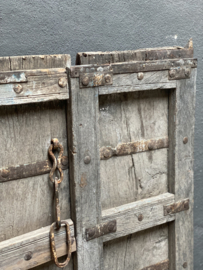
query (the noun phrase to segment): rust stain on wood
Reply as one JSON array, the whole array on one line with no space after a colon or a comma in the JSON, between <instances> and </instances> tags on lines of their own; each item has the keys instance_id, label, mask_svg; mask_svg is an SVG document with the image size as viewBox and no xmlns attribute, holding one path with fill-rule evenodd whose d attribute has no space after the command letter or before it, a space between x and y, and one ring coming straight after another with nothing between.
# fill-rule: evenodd
<instances>
[{"instance_id":1,"label":"rust stain on wood","mask_svg":"<svg viewBox=\"0 0 203 270\"><path fill-rule=\"evenodd\" d=\"M164 260L166 261L163 261L159 263L146 267L140 270L168 270L169 268L169 260Z\"/></svg>"},{"instance_id":2,"label":"rust stain on wood","mask_svg":"<svg viewBox=\"0 0 203 270\"><path fill-rule=\"evenodd\" d=\"M87 184L87 178L86 173L83 173L81 177L80 186L82 188L84 188Z\"/></svg>"},{"instance_id":3,"label":"rust stain on wood","mask_svg":"<svg viewBox=\"0 0 203 270\"><path fill-rule=\"evenodd\" d=\"M179 212L189 210L189 199L184 199L186 200L179 201L170 205L168 205L164 206L164 214L165 216L170 214L174 214Z\"/></svg>"},{"instance_id":4,"label":"rust stain on wood","mask_svg":"<svg viewBox=\"0 0 203 270\"><path fill-rule=\"evenodd\" d=\"M44 160L46 161L40 161L28 164L24 164L0 169L0 183L3 182L25 178L49 173L51 171L52 165L50 161L48 160ZM61 162L61 166L63 170L64 170L68 169L68 158L67 156L63 156Z\"/></svg>"},{"instance_id":5,"label":"rust stain on wood","mask_svg":"<svg viewBox=\"0 0 203 270\"><path fill-rule=\"evenodd\" d=\"M128 155L146 151L154 150L164 148L168 148L169 143L168 141L168 137L162 137L164 138L145 140L141 140L133 142L126 143L122 143L117 145L116 148L113 148L108 146L104 146L101 148L100 149L100 159L103 160L111 158L113 156L117 156Z\"/></svg>"}]
</instances>

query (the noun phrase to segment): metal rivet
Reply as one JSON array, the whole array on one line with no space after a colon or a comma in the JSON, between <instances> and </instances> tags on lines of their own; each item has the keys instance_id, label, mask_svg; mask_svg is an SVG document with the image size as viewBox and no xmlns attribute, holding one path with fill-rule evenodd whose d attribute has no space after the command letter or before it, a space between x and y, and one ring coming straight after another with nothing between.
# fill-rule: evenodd
<instances>
[{"instance_id":1,"label":"metal rivet","mask_svg":"<svg viewBox=\"0 0 203 270\"><path fill-rule=\"evenodd\" d=\"M105 81L106 83L110 83L111 81L111 77L108 73L106 76L105 74Z\"/></svg>"},{"instance_id":2,"label":"metal rivet","mask_svg":"<svg viewBox=\"0 0 203 270\"><path fill-rule=\"evenodd\" d=\"M189 68L186 68L185 71L185 76L188 77L190 76L190 72Z\"/></svg>"},{"instance_id":3,"label":"metal rivet","mask_svg":"<svg viewBox=\"0 0 203 270\"><path fill-rule=\"evenodd\" d=\"M14 91L18 94L22 92L23 88L19 83L17 86L16 84L13 88Z\"/></svg>"},{"instance_id":4,"label":"metal rivet","mask_svg":"<svg viewBox=\"0 0 203 270\"><path fill-rule=\"evenodd\" d=\"M114 232L116 228L116 222L113 221L109 223L108 226L108 231L110 232Z\"/></svg>"},{"instance_id":5,"label":"metal rivet","mask_svg":"<svg viewBox=\"0 0 203 270\"><path fill-rule=\"evenodd\" d=\"M68 157L64 156L63 155L61 162L63 166L67 166L68 164Z\"/></svg>"},{"instance_id":6,"label":"metal rivet","mask_svg":"<svg viewBox=\"0 0 203 270\"><path fill-rule=\"evenodd\" d=\"M187 144L188 140L188 137L184 137L183 139L183 143L186 144Z\"/></svg>"},{"instance_id":7,"label":"metal rivet","mask_svg":"<svg viewBox=\"0 0 203 270\"><path fill-rule=\"evenodd\" d=\"M171 78L175 77L176 71L173 69L169 71L169 75Z\"/></svg>"},{"instance_id":8,"label":"metal rivet","mask_svg":"<svg viewBox=\"0 0 203 270\"><path fill-rule=\"evenodd\" d=\"M59 86L63 88L67 85L67 79L63 77L64 78L60 78L58 82Z\"/></svg>"},{"instance_id":9,"label":"metal rivet","mask_svg":"<svg viewBox=\"0 0 203 270\"><path fill-rule=\"evenodd\" d=\"M109 158L111 155L111 151L107 149L104 151L104 156L105 158Z\"/></svg>"},{"instance_id":10,"label":"metal rivet","mask_svg":"<svg viewBox=\"0 0 203 270\"><path fill-rule=\"evenodd\" d=\"M82 82L83 86L87 86L89 83L89 78L88 77L84 77L82 80Z\"/></svg>"},{"instance_id":11,"label":"metal rivet","mask_svg":"<svg viewBox=\"0 0 203 270\"><path fill-rule=\"evenodd\" d=\"M148 149L151 150L153 150L153 144L151 143L148 144Z\"/></svg>"},{"instance_id":12,"label":"metal rivet","mask_svg":"<svg viewBox=\"0 0 203 270\"><path fill-rule=\"evenodd\" d=\"M187 209L189 208L189 202L187 201L185 202L184 203L184 208Z\"/></svg>"},{"instance_id":13,"label":"metal rivet","mask_svg":"<svg viewBox=\"0 0 203 270\"><path fill-rule=\"evenodd\" d=\"M95 228L92 228L88 230L88 235L90 238L94 236L95 234Z\"/></svg>"},{"instance_id":14,"label":"metal rivet","mask_svg":"<svg viewBox=\"0 0 203 270\"><path fill-rule=\"evenodd\" d=\"M142 80L144 78L144 74L141 72L140 71L137 75L138 80Z\"/></svg>"},{"instance_id":15,"label":"metal rivet","mask_svg":"<svg viewBox=\"0 0 203 270\"><path fill-rule=\"evenodd\" d=\"M24 257L24 260L28 261L29 260L32 258L33 254L31 251L27 253L26 253Z\"/></svg>"},{"instance_id":16,"label":"metal rivet","mask_svg":"<svg viewBox=\"0 0 203 270\"><path fill-rule=\"evenodd\" d=\"M184 262L183 267L183 268L187 268L187 262Z\"/></svg>"},{"instance_id":17,"label":"metal rivet","mask_svg":"<svg viewBox=\"0 0 203 270\"><path fill-rule=\"evenodd\" d=\"M140 221L144 220L143 219L143 215L141 214L139 214L138 219Z\"/></svg>"},{"instance_id":18,"label":"metal rivet","mask_svg":"<svg viewBox=\"0 0 203 270\"><path fill-rule=\"evenodd\" d=\"M9 175L9 171L7 170L2 170L2 173L1 174L3 178L7 178Z\"/></svg>"},{"instance_id":19,"label":"metal rivet","mask_svg":"<svg viewBox=\"0 0 203 270\"><path fill-rule=\"evenodd\" d=\"M84 159L84 163L87 164L89 164L91 160L91 157L90 156L86 156Z\"/></svg>"}]
</instances>

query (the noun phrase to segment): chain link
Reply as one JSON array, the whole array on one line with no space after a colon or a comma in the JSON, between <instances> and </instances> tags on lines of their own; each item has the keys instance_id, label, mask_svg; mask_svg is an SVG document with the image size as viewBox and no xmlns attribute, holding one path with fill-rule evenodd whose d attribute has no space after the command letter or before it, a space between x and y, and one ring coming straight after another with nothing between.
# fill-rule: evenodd
<instances>
[{"instance_id":1,"label":"chain link","mask_svg":"<svg viewBox=\"0 0 203 270\"><path fill-rule=\"evenodd\" d=\"M61 161L63 154L63 147L59 142L57 138L51 140L51 144L48 151L53 163L53 166L49 175L50 179L54 185L54 189L55 207L56 222L53 223L50 228L50 240L51 250L52 256L57 267L62 268L68 265L71 255L71 239L70 228L68 222L64 221L61 221L60 213L59 196L59 184L62 182L63 178L63 172L61 167ZM67 257L65 262L61 263L58 262L58 260L56 250L54 232L55 229L58 230L61 228L61 224L64 224L66 228L67 243L68 247L68 252ZM54 154L52 150L59 150L58 149L60 150L59 153L57 160ZM55 177L55 180L53 177L56 170L58 170L60 174L60 178Z\"/></svg>"},{"instance_id":2,"label":"chain link","mask_svg":"<svg viewBox=\"0 0 203 270\"><path fill-rule=\"evenodd\" d=\"M50 172L50 176L49 174L50 179L54 184L55 180L53 176L57 168L60 174L60 178L58 179L58 183L61 183L63 179L63 172L62 168L61 161L63 155L64 149L63 151L63 146L59 143L58 139L55 138L51 140L51 144L48 151L49 155L51 158L53 162L53 166ZM56 149L60 149L60 151L57 160L53 152L53 150L58 150Z\"/></svg>"}]
</instances>

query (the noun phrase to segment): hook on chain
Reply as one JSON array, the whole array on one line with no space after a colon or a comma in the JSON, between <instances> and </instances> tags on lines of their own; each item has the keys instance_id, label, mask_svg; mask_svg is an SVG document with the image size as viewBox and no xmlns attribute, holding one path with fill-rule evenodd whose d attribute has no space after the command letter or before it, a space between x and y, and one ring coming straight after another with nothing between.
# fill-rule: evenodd
<instances>
[{"instance_id":1,"label":"hook on chain","mask_svg":"<svg viewBox=\"0 0 203 270\"><path fill-rule=\"evenodd\" d=\"M68 222L64 221L61 221L60 213L59 196L59 184L62 182L63 178L63 172L61 166L61 161L63 154L63 147L59 142L57 138L51 140L51 144L48 151L51 158L53 162L53 166L49 175L50 179L54 184L54 190L55 206L56 222L53 223L50 228L50 240L51 250L52 256L56 265L57 266L61 268L65 267L69 262L70 261L71 253L71 239L70 228ZM66 261L62 263L59 263L58 260L56 250L54 232L55 229L58 230L61 228L61 224L64 224L66 228L67 241L68 249L68 253ZM53 177L54 173L57 168L60 174L60 178L55 177L55 180ZM58 150L59 148L59 154L57 160L53 152L53 150Z\"/></svg>"}]
</instances>

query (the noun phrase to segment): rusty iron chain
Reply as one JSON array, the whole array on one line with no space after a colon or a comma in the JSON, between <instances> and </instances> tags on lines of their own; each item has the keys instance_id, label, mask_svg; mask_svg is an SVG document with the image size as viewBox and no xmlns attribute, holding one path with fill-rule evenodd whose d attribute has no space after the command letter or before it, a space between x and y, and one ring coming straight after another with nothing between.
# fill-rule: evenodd
<instances>
[{"instance_id":1,"label":"rusty iron chain","mask_svg":"<svg viewBox=\"0 0 203 270\"><path fill-rule=\"evenodd\" d=\"M48 151L51 158L53 162L53 166L50 173L49 177L52 182L54 185L55 210L56 217L56 221L51 225L50 230L50 239L51 253L55 263L57 267L62 268L63 268L68 265L71 255L71 239L70 228L68 222L64 221L61 221L60 213L59 196L59 184L62 182L63 178L63 172L61 166L61 161L63 154L63 147L59 142L57 138L51 140L51 144ZM61 224L64 224L66 228L66 232L68 251L66 260L62 263L59 263L57 256L56 249L54 233L55 228L57 230L61 229ZM60 178L55 177L53 180L53 176L57 168L60 174ZM53 150L58 150L59 148L59 154L57 160L53 152Z\"/></svg>"},{"instance_id":2,"label":"rusty iron chain","mask_svg":"<svg viewBox=\"0 0 203 270\"><path fill-rule=\"evenodd\" d=\"M63 146L59 143L58 139L55 138L51 140L51 146L50 144L48 152L53 162L53 166L52 168L49 176L51 181L54 183L55 181L53 177L55 171L56 171L57 168L60 174L60 178L58 179L58 183L61 183L63 179L63 172L61 162L64 150L63 151ZM57 159L56 158L53 152L53 150L58 150L56 149L60 149L59 155Z\"/></svg>"}]
</instances>

